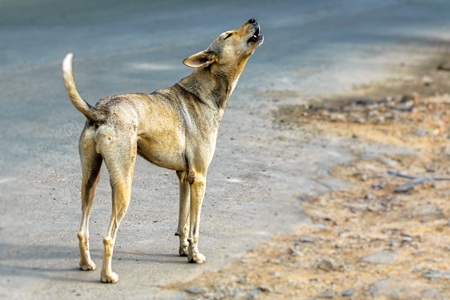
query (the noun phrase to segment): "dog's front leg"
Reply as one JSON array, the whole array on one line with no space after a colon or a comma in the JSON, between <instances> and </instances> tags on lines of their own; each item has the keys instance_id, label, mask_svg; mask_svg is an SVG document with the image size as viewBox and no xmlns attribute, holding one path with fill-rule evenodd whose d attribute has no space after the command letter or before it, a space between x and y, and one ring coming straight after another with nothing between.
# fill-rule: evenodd
<instances>
[{"instance_id":1,"label":"dog's front leg","mask_svg":"<svg viewBox=\"0 0 450 300\"><path fill-rule=\"evenodd\" d=\"M188 243L189 241L188 256L189 262L196 263L200 264L206 262L206 257L198 251L199 231L200 219L202 203L204 196L206 185L206 172L196 172L190 171L188 175L188 179L190 184L190 221L189 236Z\"/></svg>"},{"instance_id":2,"label":"dog's front leg","mask_svg":"<svg viewBox=\"0 0 450 300\"><path fill-rule=\"evenodd\" d=\"M180 195L179 208L179 215L178 226L176 234L179 238L180 244L179 248L179 252L180 256L188 256L188 239L189 229L190 191L190 185L188 180L186 171L176 171L179 181L179 191Z\"/></svg>"}]
</instances>

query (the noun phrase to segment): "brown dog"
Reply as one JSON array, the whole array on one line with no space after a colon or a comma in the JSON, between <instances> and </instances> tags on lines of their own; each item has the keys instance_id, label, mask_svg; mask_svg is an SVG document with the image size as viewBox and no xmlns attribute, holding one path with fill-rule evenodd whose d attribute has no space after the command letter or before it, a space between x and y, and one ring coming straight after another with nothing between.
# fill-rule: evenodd
<instances>
[{"instance_id":1,"label":"brown dog","mask_svg":"<svg viewBox=\"0 0 450 300\"><path fill-rule=\"evenodd\" d=\"M222 33L207 49L184 59L184 64L195 69L192 74L182 79L172 87L147 94L142 93L121 95L103 98L93 107L83 100L76 89L72 69L72 54L66 55L62 67L66 90L73 104L87 119L79 143L82 171L82 185L81 189L82 207L81 229L78 233L80 253L80 269L85 270L94 270L96 266L90 257L88 223L102 162L105 161L109 173L112 192L112 215L107 233L103 240L104 248L103 264L100 281L114 283L118 281L118 275L111 270L111 262L117 229L128 208L130 198L135 159L137 154L156 165L176 171L179 180L180 192L179 220L177 233L180 241L179 255L186 256L190 262L203 263L206 258L198 250L200 214L205 188L207 171L215 150L217 132L228 100L248 59L263 42L264 37L260 33L260 26L253 18L237 29Z\"/></svg>"}]
</instances>

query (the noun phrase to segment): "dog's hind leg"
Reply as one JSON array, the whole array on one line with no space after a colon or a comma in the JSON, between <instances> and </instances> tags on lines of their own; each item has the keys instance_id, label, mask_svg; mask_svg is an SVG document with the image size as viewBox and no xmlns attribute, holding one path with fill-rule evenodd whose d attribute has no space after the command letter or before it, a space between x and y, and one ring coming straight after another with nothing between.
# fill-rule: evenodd
<instances>
[{"instance_id":1,"label":"dog's hind leg","mask_svg":"<svg viewBox=\"0 0 450 300\"><path fill-rule=\"evenodd\" d=\"M205 191L206 187L206 171L202 172L195 172L191 170L188 175L188 179L190 184L190 218L189 243L188 258L189 262L200 264L206 262L206 257L198 251L199 232L201 209Z\"/></svg>"},{"instance_id":2,"label":"dog's hind leg","mask_svg":"<svg viewBox=\"0 0 450 300\"><path fill-rule=\"evenodd\" d=\"M100 172L102 161L102 157L95 151L95 142L90 133L89 128L86 128L81 137L79 147L82 169L82 185L81 190L82 214L81 225L78 234L80 254L80 269L85 271L90 270L95 270L96 267L90 256L89 247L89 219L94 199L96 187L100 177Z\"/></svg>"},{"instance_id":3,"label":"dog's hind leg","mask_svg":"<svg viewBox=\"0 0 450 300\"><path fill-rule=\"evenodd\" d=\"M103 136L101 143L101 151L109 172L112 191L112 213L108 230L106 235L103 240L104 248L103 264L101 274L101 281L107 283L116 283L119 279L118 275L112 271L111 266L112 256L118 228L127 211L129 205L131 193L132 181L134 173L134 165L136 157L136 136L129 141L125 141L108 136Z\"/></svg>"},{"instance_id":4,"label":"dog's hind leg","mask_svg":"<svg viewBox=\"0 0 450 300\"><path fill-rule=\"evenodd\" d=\"M179 252L180 256L188 256L188 236L189 232L190 198L190 184L188 180L187 173L186 171L176 171L179 181L179 191L180 195L179 208L179 215L178 226L176 234L179 238L180 243Z\"/></svg>"}]
</instances>

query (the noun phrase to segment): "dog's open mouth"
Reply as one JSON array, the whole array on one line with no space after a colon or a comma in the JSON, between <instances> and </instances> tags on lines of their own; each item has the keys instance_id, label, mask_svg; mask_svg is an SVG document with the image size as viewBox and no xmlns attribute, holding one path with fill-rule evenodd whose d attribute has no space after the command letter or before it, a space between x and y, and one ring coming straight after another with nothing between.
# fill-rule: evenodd
<instances>
[{"instance_id":1,"label":"dog's open mouth","mask_svg":"<svg viewBox=\"0 0 450 300\"><path fill-rule=\"evenodd\" d=\"M264 36L262 35L260 35L260 27L258 26L255 31L254 35L248 39L247 43L254 43L259 44L263 42Z\"/></svg>"}]
</instances>

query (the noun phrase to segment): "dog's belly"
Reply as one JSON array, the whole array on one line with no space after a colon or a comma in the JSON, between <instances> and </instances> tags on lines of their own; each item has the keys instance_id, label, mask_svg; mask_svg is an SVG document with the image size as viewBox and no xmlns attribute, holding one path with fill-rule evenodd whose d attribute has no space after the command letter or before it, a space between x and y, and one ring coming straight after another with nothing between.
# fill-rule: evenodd
<instances>
[{"instance_id":1,"label":"dog's belly","mask_svg":"<svg viewBox=\"0 0 450 300\"><path fill-rule=\"evenodd\" d=\"M148 161L158 166L169 169L176 170L186 170L186 163L185 152L182 146L176 141L169 141L150 139L138 138L137 145L137 153L142 157Z\"/></svg>"}]
</instances>

